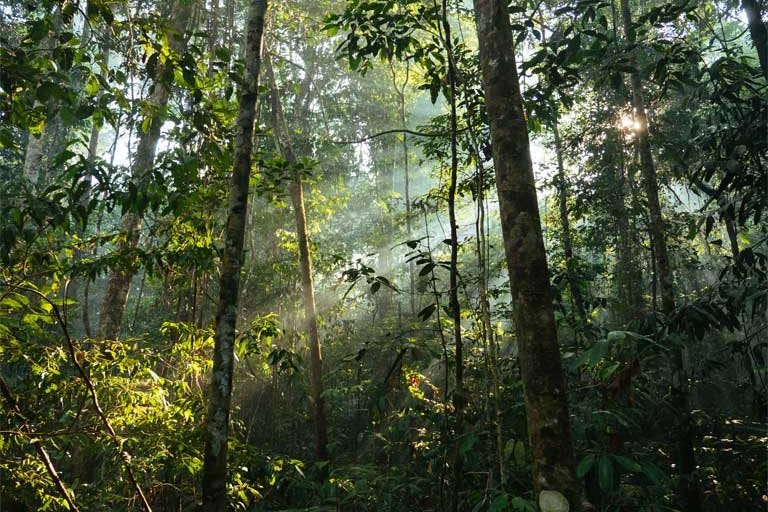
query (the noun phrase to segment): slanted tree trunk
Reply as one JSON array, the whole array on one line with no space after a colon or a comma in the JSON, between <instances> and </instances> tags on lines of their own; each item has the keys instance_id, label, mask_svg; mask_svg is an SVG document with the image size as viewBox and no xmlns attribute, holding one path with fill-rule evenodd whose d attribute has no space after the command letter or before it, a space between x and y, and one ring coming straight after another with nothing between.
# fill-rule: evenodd
<instances>
[{"instance_id":1,"label":"slanted tree trunk","mask_svg":"<svg viewBox=\"0 0 768 512\"><path fill-rule=\"evenodd\" d=\"M221 266L221 272L214 341L214 355L208 407L205 426L205 442L202 484L203 494L202 512L220 512L229 510L226 491L227 477L228 441L234 359L234 345L239 297L240 276L243 253L250 174L252 159L253 137L258 89L264 22L267 6L267 0L252 0L249 8L246 29L245 69L240 93L233 158L233 172L230 184L228 212Z\"/></svg>"},{"instance_id":2,"label":"slanted tree trunk","mask_svg":"<svg viewBox=\"0 0 768 512\"><path fill-rule=\"evenodd\" d=\"M484 90L490 128L504 243L511 288L514 319L527 415L528 431L532 456L533 484L538 497L545 491L560 493L569 501L570 510L581 511L581 486L576 478L566 392L551 298L545 250L542 236L526 121L516 67L513 38L506 1L498 0L474 0Z\"/></svg>"},{"instance_id":3,"label":"slanted tree trunk","mask_svg":"<svg viewBox=\"0 0 768 512\"><path fill-rule=\"evenodd\" d=\"M163 79L165 66L159 63L154 78L154 86L150 101L157 115L152 118L147 130L141 133L131 172L133 180L138 180L153 168L157 145L161 134L161 128L165 119L164 113L170 99L170 89ZM114 268L109 275L99 317L98 337L102 339L116 339L119 334L127 303L130 286L135 270L130 268ZM186 31L192 10L192 2L185 0L177 0L172 8L173 18L172 28L176 36L168 38L170 49L176 53L183 52L187 39ZM143 217L140 212L129 212L123 215L117 247L120 252L127 252L138 247Z\"/></svg>"},{"instance_id":4,"label":"slanted tree trunk","mask_svg":"<svg viewBox=\"0 0 768 512\"><path fill-rule=\"evenodd\" d=\"M668 318L676 310L672 271L667 247L665 227L660 204L657 176L649 138L649 125L645 109L640 72L637 63L633 61L631 76L632 99L636 125L636 141L639 154L644 188L648 205L649 223L656 272L658 279L663 312ZM682 348L674 347L673 355L672 403L676 410L678 424L675 432L677 448L677 465L679 469L679 491L681 504L686 512L697 512L702 510L699 488L695 474L695 459L693 437L693 430L686 387L687 380L684 365ZM634 45L636 41L629 0L621 0L621 8L625 35L628 45Z\"/></svg>"},{"instance_id":5,"label":"slanted tree trunk","mask_svg":"<svg viewBox=\"0 0 768 512\"><path fill-rule=\"evenodd\" d=\"M288 186L295 215L301 274L305 319L305 327L309 342L310 356L310 400L315 432L316 456L320 461L328 460L327 441L327 426L323 396L322 369L322 355L317 323L312 272L312 263L303 193L302 177L300 171L296 170ZM294 170L298 162L294 152L291 136L286 124L278 89L269 57L265 57L265 70L271 91L272 117L272 126L276 144L283 157Z\"/></svg>"}]
</instances>

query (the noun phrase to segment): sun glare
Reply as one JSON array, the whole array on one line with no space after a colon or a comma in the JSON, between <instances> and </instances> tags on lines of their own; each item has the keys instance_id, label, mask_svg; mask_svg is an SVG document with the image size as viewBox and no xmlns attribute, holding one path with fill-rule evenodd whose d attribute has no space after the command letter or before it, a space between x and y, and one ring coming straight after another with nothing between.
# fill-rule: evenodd
<instances>
[{"instance_id":1,"label":"sun glare","mask_svg":"<svg viewBox=\"0 0 768 512\"><path fill-rule=\"evenodd\" d=\"M622 131L628 131L637 132L641 130L642 126L640 122L630 113L625 113L627 114L623 114L619 121L619 126Z\"/></svg>"}]
</instances>

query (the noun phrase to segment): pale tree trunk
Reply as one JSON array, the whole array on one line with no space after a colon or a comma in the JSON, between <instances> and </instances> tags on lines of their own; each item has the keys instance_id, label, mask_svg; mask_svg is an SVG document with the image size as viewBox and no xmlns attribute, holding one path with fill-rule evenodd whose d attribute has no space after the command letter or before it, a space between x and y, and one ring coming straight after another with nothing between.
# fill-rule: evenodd
<instances>
[{"instance_id":1,"label":"pale tree trunk","mask_svg":"<svg viewBox=\"0 0 768 512\"><path fill-rule=\"evenodd\" d=\"M29 135L23 168L23 176L33 184L37 185L41 174L43 147L43 141L45 133L45 127L44 132L38 136L31 134Z\"/></svg>"},{"instance_id":2,"label":"pale tree trunk","mask_svg":"<svg viewBox=\"0 0 768 512\"><path fill-rule=\"evenodd\" d=\"M328 460L327 440L327 424L324 405L322 375L322 355L317 322L312 272L312 265L301 174L295 168L297 161L294 151L290 133L286 124L278 89L269 57L265 57L265 71L271 91L271 109L273 134L280 153L290 165L295 173L288 185L295 216L299 253L305 320L305 329L308 337L310 353L310 401L315 433L316 457L322 461Z\"/></svg>"},{"instance_id":3,"label":"pale tree trunk","mask_svg":"<svg viewBox=\"0 0 768 512\"><path fill-rule=\"evenodd\" d=\"M155 75L153 92L150 99L154 111L161 112L158 116L152 119L147 130L141 133L131 172L133 179L138 180L153 168L156 150L165 116L163 114L169 102L170 90L163 80L164 66L159 63ZM108 276L106 289L102 302L97 336L102 339L116 339L119 334L127 302L134 270L127 268L114 268ZM178 37L169 38L170 49L176 53L180 53L185 49L187 38L186 29L191 16L193 2L182 0L177 0L172 8L173 20L172 28ZM127 252L138 247L143 217L139 212L127 212L122 218L117 248L121 252Z\"/></svg>"},{"instance_id":4,"label":"pale tree trunk","mask_svg":"<svg viewBox=\"0 0 768 512\"><path fill-rule=\"evenodd\" d=\"M234 359L234 346L239 297L239 289L245 231L250 173L252 162L253 137L258 89L264 22L267 6L267 0L252 0L249 9L246 30L246 44L245 67L239 102L233 160L233 172L230 184L228 213L221 264L221 271L215 327L213 364L208 407L205 424L205 441L202 483L203 495L202 512L219 512L229 510L226 487L227 479L228 441Z\"/></svg>"},{"instance_id":5,"label":"pale tree trunk","mask_svg":"<svg viewBox=\"0 0 768 512\"><path fill-rule=\"evenodd\" d=\"M406 100L405 91L409 81L410 73L409 63L405 62L406 70L406 75L401 87L398 87L396 74L394 64L390 61L390 69L392 77L392 83L398 97L399 117L400 126L403 131L401 145L403 156L404 184L405 214L405 222L407 241L412 239L411 203L410 166L409 148L406 131L407 129ZM416 310L415 270L413 261L408 263L409 285L409 303L411 316L416 316Z\"/></svg>"},{"instance_id":6,"label":"pale tree trunk","mask_svg":"<svg viewBox=\"0 0 768 512\"><path fill-rule=\"evenodd\" d=\"M657 176L649 138L649 125L644 103L641 77L637 63L633 61L633 69L631 73L632 99L636 124L638 125L635 135L640 158L642 176L648 207L651 240L654 256L654 262L658 278L663 312L668 319L676 310L672 271L667 247L665 227L660 204ZM671 400L677 415L677 426L675 434L677 447L677 465L679 469L679 491L681 504L686 512L697 512L702 510L699 487L695 473L695 458L693 438L693 429L686 386L687 380L684 364L682 348L674 346L672 361L674 374L672 379ZM632 19L629 0L621 0L621 8L626 40L629 45L634 45L636 40Z\"/></svg>"},{"instance_id":7,"label":"pale tree trunk","mask_svg":"<svg viewBox=\"0 0 768 512\"><path fill-rule=\"evenodd\" d=\"M480 56L480 62L490 129L504 243L511 288L514 319L527 416L528 432L532 457L533 485L539 499L555 496L567 500L572 511L582 510L580 482L576 479L565 383L556 331L545 252L541 228L527 129L515 59L513 38L506 1L498 0L474 0Z\"/></svg>"},{"instance_id":8,"label":"pale tree trunk","mask_svg":"<svg viewBox=\"0 0 768 512\"><path fill-rule=\"evenodd\" d=\"M61 133L61 120L57 112L57 108L54 100L49 99L47 103L47 115L41 135L29 134L22 173L25 178L32 184L39 187L43 184L46 178L46 167L58 151ZM51 32L42 45L41 51L49 55L56 46L61 28L62 18L58 7L53 16L53 26Z\"/></svg>"}]
</instances>

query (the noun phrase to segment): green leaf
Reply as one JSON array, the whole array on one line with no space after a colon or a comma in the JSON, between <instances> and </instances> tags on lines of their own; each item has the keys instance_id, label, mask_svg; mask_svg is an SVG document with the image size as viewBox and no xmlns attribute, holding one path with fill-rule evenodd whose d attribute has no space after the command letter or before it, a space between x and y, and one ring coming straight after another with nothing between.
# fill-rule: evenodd
<instances>
[{"instance_id":1,"label":"green leaf","mask_svg":"<svg viewBox=\"0 0 768 512\"><path fill-rule=\"evenodd\" d=\"M28 39L32 42L38 42L47 37L50 28L49 23L47 19L43 18L34 22L31 27L28 35Z\"/></svg>"},{"instance_id":2,"label":"green leaf","mask_svg":"<svg viewBox=\"0 0 768 512\"><path fill-rule=\"evenodd\" d=\"M433 303L427 306L420 311L417 315L422 321L425 321L429 319L436 309L437 305Z\"/></svg>"},{"instance_id":3,"label":"green leaf","mask_svg":"<svg viewBox=\"0 0 768 512\"><path fill-rule=\"evenodd\" d=\"M625 469L632 473L638 473L642 472L642 466L637 462L626 457L618 455L613 455L614 460Z\"/></svg>"},{"instance_id":4,"label":"green leaf","mask_svg":"<svg viewBox=\"0 0 768 512\"><path fill-rule=\"evenodd\" d=\"M2 128L0 131L0 148L13 148L15 145L13 134L10 130L6 128Z\"/></svg>"},{"instance_id":5,"label":"green leaf","mask_svg":"<svg viewBox=\"0 0 768 512\"><path fill-rule=\"evenodd\" d=\"M85 85L85 90L87 94L91 96L95 96L99 90L100 86L98 81L94 75L90 75Z\"/></svg>"},{"instance_id":6,"label":"green leaf","mask_svg":"<svg viewBox=\"0 0 768 512\"><path fill-rule=\"evenodd\" d=\"M600 455L597 463L598 477L598 482L600 489L606 492L611 491L614 485L614 469L613 460L608 455Z\"/></svg>"},{"instance_id":7,"label":"green leaf","mask_svg":"<svg viewBox=\"0 0 768 512\"><path fill-rule=\"evenodd\" d=\"M593 467L595 463L596 459L596 454L588 454L581 460L576 469L576 474L577 478L583 478Z\"/></svg>"},{"instance_id":8,"label":"green leaf","mask_svg":"<svg viewBox=\"0 0 768 512\"><path fill-rule=\"evenodd\" d=\"M59 95L61 92L60 88L55 84L51 82L42 82L38 87L36 91L36 98L40 101L44 103L53 97Z\"/></svg>"},{"instance_id":9,"label":"green leaf","mask_svg":"<svg viewBox=\"0 0 768 512\"><path fill-rule=\"evenodd\" d=\"M509 503L509 496L505 493L500 495L493 499L488 508L488 512L498 512L503 511L508 509Z\"/></svg>"},{"instance_id":10,"label":"green leaf","mask_svg":"<svg viewBox=\"0 0 768 512\"><path fill-rule=\"evenodd\" d=\"M524 442L520 440L516 440L514 445L513 454L514 460L517 465L520 466L524 465L525 461L526 453Z\"/></svg>"}]
</instances>

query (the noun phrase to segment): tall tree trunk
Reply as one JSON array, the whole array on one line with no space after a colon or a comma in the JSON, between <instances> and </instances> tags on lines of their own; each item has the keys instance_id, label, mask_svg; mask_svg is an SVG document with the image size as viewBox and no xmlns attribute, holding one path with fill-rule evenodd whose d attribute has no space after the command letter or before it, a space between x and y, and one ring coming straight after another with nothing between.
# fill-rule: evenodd
<instances>
[{"instance_id":1,"label":"tall tree trunk","mask_svg":"<svg viewBox=\"0 0 768 512\"><path fill-rule=\"evenodd\" d=\"M165 119L164 112L170 99L170 89L163 79L165 65L158 64L154 79L154 87L150 100L154 111L161 113L152 119L147 130L141 133L131 173L134 180L138 180L153 168L157 146L161 133L161 128ZM100 313L98 335L102 339L116 339L119 334L127 302L134 270L127 268L115 268L109 275ZM192 10L192 1L177 0L172 10L173 16L172 28L176 36L169 38L170 49L177 54L185 49L187 38L186 31ZM129 251L138 247L143 217L140 212L129 212L122 216L119 239L117 246L119 251Z\"/></svg>"},{"instance_id":2,"label":"tall tree trunk","mask_svg":"<svg viewBox=\"0 0 768 512\"><path fill-rule=\"evenodd\" d=\"M412 236L411 203L410 166L409 148L406 131L407 127L406 102L405 91L409 81L410 73L409 63L405 62L406 70L406 75L401 87L398 87L394 63L390 62L390 68L393 86L398 97L398 109L400 126L403 131L402 136L401 145L403 156L404 184L405 214L405 223L407 240L411 240ZM413 261L408 262L409 288L409 304L411 316L416 316L416 310L415 270Z\"/></svg>"},{"instance_id":3,"label":"tall tree trunk","mask_svg":"<svg viewBox=\"0 0 768 512\"><path fill-rule=\"evenodd\" d=\"M638 127L635 134L640 158L641 170L650 219L649 226L654 257L655 268L658 279L663 312L668 318L676 310L672 271L667 247L665 227L660 204L657 177L649 137L649 125L645 109L640 72L637 63L633 60L631 73L632 99L636 123ZM693 430L688 401L682 348L674 347L673 354L672 402L678 415L678 423L676 431L677 459L679 470L680 486L679 490L682 507L688 512L699 512L702 508L698 485L695 474L695 459L693 437ZM621 8L626 40L629 45L634 45L636 41L629 0L621 0Z\"/></svg>"},{"instance_id":4,"label":"tall tree trunk","mask_svg":"<svg viewBox=\"0 0 768 512\"><path fill-rule=\"evenodd\" d=\"M462 509L460 502L463 483L463 460L460 449L464 434L464 383L463 342L461 328L461 311L458 290L458 224L456 212L456 199L458 180L458 170L457 85L456 69L447 0L442 0L442 36L448 64L447 75L450 94L449 102L450 112L450 173L448 195L448 207L450 230L449 307L453 324L453 339L455 347L455 387L453 401L455 411L454 456L454 473L452 507L454 512Z\"/></svg>"},{"instance_id":5,"label":"tall tree trunk","mask_svg":"<svg viewBox=\"0 0 768 512\"><path fill-rule=\"evenodd\" d=\"M252 0L249 8L246 29L246 55L242 88L240 92L233 160L233 172L230 184L228 214L221 265L221 272L214 341L214 356L209 400L206 421L204 459L202 484L203 492L202 511L207 512L219 512L229 510L226 491L227 477L228 442L234 358L234 343L239 297L239 288L246 220L250 173L252 160L253 136L258 89L264 22L267 6L267 0Z\"/></svg>"},{"instance_id":6,"label":"tall tree trunk","mask_svg":"<svg viewBox=\"0 0 768 512\"><path fill-rule=\"evenodd\" d=\"M761 0L742 0L742 6L746 14L750 34L757 51L759 62L764 76L768 81L768 27L762 18Z\"/></svg>"},{"instance_id":7,"label":"tall tree trunk","mask_svg":"<svg viewBox=\"0 0 768 512\"><path fill-rule=\"evenodd\" d=\"M581 487L576 477L565 384L550 292L546 257L541 228L527 129L515 59L513 36L506 2L499 0L474 0L480 56L480 63L490 128L504 243L511 288L514 318L527 415L528 432L532 454L533 486L540 499L556 491L568 500L571 510L581 511Z\"/></svg>"},{"instance_id":8,"label":"tall tree trunk","mask_svg":"<svg viewBox=\"0 0 768 512\"><path fill-rule=\"evenodd\" d=\"M322 371L322 355L317 323L312 272L312 264L303 193L303 186L300 172L295 170L295 174L289 184L289 190L295 215L301 273L306 330L309 342L310 356L310 399L315 432L316 456L319 460L328 460L327 441L327 426L323 396ZM286 124L270 58L265 57L265 70L271 91L272 115L272 125L276 143L281 154L293 169L298 162L294 151L290 133Z\"/></svg>"}]
</instances>

